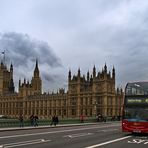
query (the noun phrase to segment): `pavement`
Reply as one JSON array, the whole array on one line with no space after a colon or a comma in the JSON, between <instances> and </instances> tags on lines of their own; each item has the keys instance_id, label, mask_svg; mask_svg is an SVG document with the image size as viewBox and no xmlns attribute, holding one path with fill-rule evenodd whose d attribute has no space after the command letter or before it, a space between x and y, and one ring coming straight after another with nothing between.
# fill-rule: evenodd
<instances>
[{"instance_id":1,"label":"pavement","mask_svg":"<svg viewBox=\"0 0 148 148\"><path fill-rule=\"evenodd\" d=\"M98 122L92 123L87 123L83 122L85 123L71 124L59 124L55 126L54 125L50 126L51 125L39 126L31 126L17 127L12 127L4 128L0 128L0 132L4 131L8 131L21 130L37 129L48 128L62 127L64 127L68 126L66 127L71 126L80 126L89 125L93 125L98 124Z\"/></svg>"}]
</instances>

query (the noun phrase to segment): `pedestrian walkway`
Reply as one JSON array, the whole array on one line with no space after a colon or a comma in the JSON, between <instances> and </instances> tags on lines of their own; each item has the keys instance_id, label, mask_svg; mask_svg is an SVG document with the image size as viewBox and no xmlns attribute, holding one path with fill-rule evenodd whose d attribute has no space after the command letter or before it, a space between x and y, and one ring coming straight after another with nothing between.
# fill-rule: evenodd
<instances>
[{"instance_id":1,"label":"pedestrian walkway","mask_svg":"<svg viewBox=\"0 0 148 148\"><path fill-rule=\"evenodd\" d=\"M55 126L53 125L54 126L49 125L39 126L31 126L17 127L12 127L4 128L0 128L0 132L5 131L9 131L22 130L37 129L50 128L61 127L76 126L80 126L91 125L106 124L116 123L120 123L122 121L113 121L115 122L111 121L109 122L92 122L88 123L82 122L84 123L78 123L64 124L59 124Z\"/></svg>"},{"instance_id":2,"label":"pedestrian walkway","mask_svg":"<svg viewBox=\"0 0 148 148\"><path fill-rule=\"evenodd\" d=\"M68 126L66 127L71 126L81 126L88 125L92 125L99 124L97 122L95 123L85 123L71 124L59 124L55 126L54 125L52 126L48 125L44 126L33 126L19 127L14 127L4 128L0 128L0 133L2 131L6 131L21 130L35 129L50 128L60 127L64 127Z\"/></svg>"}]
</instances>

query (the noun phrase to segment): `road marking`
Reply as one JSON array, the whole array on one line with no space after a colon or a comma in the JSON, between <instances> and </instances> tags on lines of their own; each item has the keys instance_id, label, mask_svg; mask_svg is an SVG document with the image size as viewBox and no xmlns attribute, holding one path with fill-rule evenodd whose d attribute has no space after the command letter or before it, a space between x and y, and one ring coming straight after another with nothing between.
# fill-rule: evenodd
<instances>
[{"instance_id":1,"label":"road marking","mask_svg":"<svg viewBox=\"0 0 148 148\"><path fill-rule=\"evenodd\" d=\"M75 138L85 136L94 134L92 133L77 133L79 134L75 134L63 136L64 137Z\"/></svg>"},{"instance_id":2,"label":"road marking","mask_svg":"<svg viewBox=\"0 0 148 148\"><path fill-rule=\"evenodd\" d=\"M52 141L50 140L41 139L37 139L35 140L25 141L13 143L6 144L0 145L0 148L9 148L22 146L29 145L42 143Z\"/></svg>"},{"instance_id":3,"label":"road marking","mask_svg":"<svg viewBox=\"0 0 148 148\"><path fill-rule=\"evenodd\" d=\"M112 143L126 139L130 138L131 137L133 136L127 136L125 137L120 138L113 140L109 141L98 144L86 147L84 148L93 148L98 147Z\"/></svg>"},{"instance_id":4,"label":"road marking","mask_svg":"<svg viewBox=\"0 0 148 148\"><path fill-rule=\"evenodd\" d=\"M109 129L105 130L100 130L103 132L110 132L120 130L118 129ZM99 130L98 132L100 132Z\"/></svg>"},{"instance_id":5,"label":"road marking","mask_svg":"<svg viewBox=\"0 0 148 148\"><path fill-rule=\"evenodd\" d=\"M128 141L128 143L133 144L148 144L148 139L144 139L140 138L142 139L132 139Z\"/></svg>"},{"instance_id":6,"label":"road marking","mask_svg":"<svg viewBox=\"0 0 148 148\"><path fill-rule=\"evenodd\" d=\"M105 128L109 127L120 126L116 124L114 125L107 125L99 127L98 126L96 127L86 128L72 129L60 131L53 131L49 132L37 133L30 134L16 135L6 136L0 137L0 139L12 138L19 137L24 137L28 136L41 135L49 134L58 133L69 132L73 131L77 131L91 129L97 129L107 127Z\"/></svg>"}]
</instances>

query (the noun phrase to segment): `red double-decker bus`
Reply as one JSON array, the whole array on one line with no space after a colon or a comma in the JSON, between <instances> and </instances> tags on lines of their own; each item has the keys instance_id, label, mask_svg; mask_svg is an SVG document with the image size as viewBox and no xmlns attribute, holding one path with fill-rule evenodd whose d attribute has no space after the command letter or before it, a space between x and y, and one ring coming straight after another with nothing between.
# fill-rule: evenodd
<instances>
[{"instance_id":1,"label":"red double-decker bus","mask_svg":"<svg viewBox=\"0 0 148 148\"><path fill-rule=\"evenodd\" d=\"M130 83L127 83L126 87L125 88L124 103L123 108L122 125L122 131L124 132L141 133L148 133L148 82L134 82Z\"/></svg>"}]
</instances>

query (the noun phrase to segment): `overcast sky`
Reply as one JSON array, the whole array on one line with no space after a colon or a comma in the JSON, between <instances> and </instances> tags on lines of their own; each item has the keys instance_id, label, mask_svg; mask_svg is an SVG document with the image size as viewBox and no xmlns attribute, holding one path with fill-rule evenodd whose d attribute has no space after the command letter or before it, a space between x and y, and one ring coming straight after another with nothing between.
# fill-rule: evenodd
<instances>
[{"instance_id":1,"label":"overcast sky","mask_svg":"<svg viewBox=\"0 0 148 148\"><path fill-rule=\"evenodd\" d=\"M148 4L148 0L0 0L0 51L6 50L6 62L8 66L12 62L14 66L14 79L16 87L18 87L18 81L25 78L31 80L33 73L36 57L39 61L39 66L41 77L43 81L43 91L49 91L56 90L62 87L67 88L67 79L69 68L72 72L72 75L76 74L79 66L82 74L86 74L89 69L90 73L95 64L97 71L101 71L105 63L107 64L108 70L112 70L114 65L116 72L116 87L125 86L126 82L131 81L143 81L148 80ZM3 59L3 55L1 54L0 58Z\"/></svg>"}]
</instances>

